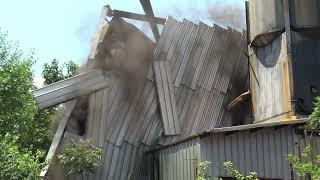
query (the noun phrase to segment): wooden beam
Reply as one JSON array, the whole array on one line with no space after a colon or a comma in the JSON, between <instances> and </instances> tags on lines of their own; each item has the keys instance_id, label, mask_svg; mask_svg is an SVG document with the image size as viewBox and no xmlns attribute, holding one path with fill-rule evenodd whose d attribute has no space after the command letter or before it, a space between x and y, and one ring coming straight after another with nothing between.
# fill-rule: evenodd
<instances>
[{"instance_id":1,"label":"wooden beam","mask_svg":"<svg viewBox=\"0 0 320 180\"><path fill-rule=\"evenodd\" d=\"M239 96L228 104L227 109L227 110L232 111L236 108L234 107L236 107L243 102L247 100L250 96L251 95L249 91L248 91L244 93Z\"/></svg>"},{"instance_id":2,"label":"wooden beam","mask_svg":"<svg viewBox=\"0 0 320 180\"><path fill-rule=\"evenodd\" d=\"M167 19L158 17L153 17L145 15L134 13L124 11L116 10L111 10L110 6L108 5L107 4L108 11L106 12L108 12L107 16L112 17L120 17L132 19L143 21L149 22L151 23L160 24L164 25Z\"/></svg>"},{"instance_id":3,"label":"wooden beam","mask_svg":"<svg viewBox=\"0 0 320 180\"><path fill-rule=\"evenodd\" d=\"M50 162L55 154L59 144L61 140L61 138L63 134L67 123L73 109L77 101L78 100L74 100L67 102L64 107L66 108L65 109L64 115L60 122L59 121L59 125L55 134L52 142L47 155L46 158L46 162ZM49 165L45 165L47 166L43 168L40 173L40 177L45 177L46 174L49 167Z\"/></svg>"},{"instance_id":4,"label":"wooden beam","mask_svg":"<svg viewBox=\"0 0 320 180\"><path fill-rule=\"evenodd\" d=\"M154 15L152 7L150 0L140 0L140 2L143 8L146 15L152 17L154 17ZM154 36L157 42L159 40L160 36L158 28L156 24L150 22L150 26L152 30Z\"/></svg>"}]
</instances>

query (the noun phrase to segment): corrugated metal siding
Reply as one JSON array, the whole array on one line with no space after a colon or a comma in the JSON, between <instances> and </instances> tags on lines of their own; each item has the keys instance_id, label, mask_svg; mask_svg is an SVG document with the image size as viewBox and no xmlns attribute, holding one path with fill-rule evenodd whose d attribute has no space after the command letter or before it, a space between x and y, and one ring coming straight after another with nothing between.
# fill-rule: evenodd
<instances>
[{"instance_id":1,"label":"corrugated metal siding","mask_svg":"<svg viewBox=\"0 0 320 180\"><path fill-rule=\"evenodd\" d=\"M147 147L161 143L169 143L209 129L213 127L228 126L232 125L232 113L225 109L228 101L242 93L246 86L247 68L247 60L244 54L246 50L245 34L231 29L224 29L218 26L210 27L202 23L198 25L186 20L182 22L169 18L158 44L155 56L154 72L150 69L143 86L130 97L126 81L114 73L109 77L112 85L110 88L97 91L89 95L89 104L86 137L95 141L100 147L104 148L104 164L92 175L87 179L110 178L147 179L152 175L144 173L147 168L142 160L142 153ZM199 143L193 142L184 145L179 148L188 147L186 151L182 151L186 156L178 155L180 150L173 150L171 155L176 161L171 163L177 163L179 158L185 169L190 167L190 174L184 174L182 169L177 175L172 169L168 169L172 179L178 176L193 179L195 172L195 164L192 159L199 160ZM173 118L176 112L177 117L166 121L163 113L169 112ZM179 130L179 123L181 136L164 136L170 134L177 134ZM123 159L128 152L130 163ZM161 111L158 104L161 108L171 106L165 111ZM131 175L133 162L135 167ZM156 77L153 79L152 73L155 73ZM161 76L160 81L158 76L159 71ZM163 157L170 152L164 152ZM160 136L164 137L159 142ZM167 74L161 74L164 70ZM161 98L156 96L166 96ZM175 109L172 104L176 104Z\"/></svg>"},{"instance_id":2,"label":"corrugated metal siding","mask_svg":"<svg viewBox=\"0 0 320 180\"><path fill-rule=\"evenodd\" d=\"M210 161L209 172L211 179L219 177L231 177L225 170L223 163L230 160L240 172L247 175L253 171L257 172L260 178L289 180L290 179L304 179L293 173L291 167L286 158L289 153L299 154L310 141L310 136L305 136L296 134L296 128L289 126L283 127L278 126L269 128L246 130L238 132L237 131L225 133L217 133L193 139L153 152L153 161L157 162L156 165L150 168L154 173L148 172L154 175L153 179L157 179L158 172L160 179L193 179L193 173L195 170L181 163L181 157L189 157L185 154L191 150L189 144L200 143L200 160L197 158L197 163L204 161ZM320 137L314 135L311 140L312 150L312 157L315 157L320 151ZM183 172L181 176L179 174Z\"/></svg>"},{"instance_id":3,"label":"corrugated metal siding","mask_svg":"<svg viewBox=\"0 0 320 180\"><path fill-rule=\"evenodd\" d=\"M32 92L38 105L38 108L41 109L47 108L55 105L60 104L69 100L77 98L84 95L106 87L109 85L109 75L104 72L100 70L93 70L73 77L65 80L54 83L42 88L37 89Z\"/></svg>"},{"instance_id":4,"label":"corrugated metal siding","mask_svg":"<svg viewBox=\"0 0 320 180\"><path fill-rule=\"evenodd\" d=\"M257 172L259 177L265 178L284 179L292 179L291 170L290 165L286 159L287 154L290 153L299 154L309 141L309 136L306 137L295 134L295 129L291 127L284 128L268 128L251 132L250 131L240 132L229 135L224 134L212 135L201 139L201 161L208 161L212 162L209 172L212 177L224 176L228 177L229 175L224 171L223 162L228 161L232 161L237 169L244 174L248 174L253 171ZM313 150L312 152L314 157L318 154L320 149L318 150L320 140L319 136L314 136L312 140ZM302 179L295 174L294 174L295 179Z\"/></svg>"},{"instance_id":5,"label":"corrugated metal siding","mask_svg":"<svg viewBox=\"0 0 320 180\"><path fill-rule=\"evenodd\" d=\"M250 35L249 35L251 43L256 46L263 46L268 44L273 41L273 39L283 31L284 27L284 14L282 5L282 1L278 0L249 0L249 11Z\"/></svg>"},{"instance_id":6,"label":"corrugated metal siding","mask_svg":"<svg viewBox=\"0 0 320 180\"><path fill-rule=\"evenodd\" d=\"M156 80L156 86L157 86L160 109L164 130L165 135L176 135L181 133L180 122L178 118L176 101L174 93L173 84L170 66L169 62L165 59L164 54L161 50L167 51L171 40L176 38L168 38L168 36L173 37L180 33L179 30L181 28L177 28L178 23L172 22L177 20L169 18L166 23L165 29L163 31L161 36L167 38L165 42L163 37L159 42L155 51L154 68ZM168 24L174 24L171 26Z\"/></svg>"},{"instance_id":7,"label":"corrugated metal siding","mask_svg":"<svg viewBox=\"0 0 320 180\"><path fill-rule=\"evenodd\" d=\"M289 164L284 157L290 152L293 152L294 148L293 137L294 139L294 129L290 128L279 128L281 129L265 128L267 129L258 130L254 132L247 131L235 133L229 135L225 134L216 134L201 138L201 161L208 161L212 162L209 172L212 177L229 176L224 169L223 163L226 161L230 161L234 163L235 168L240 170L243 174L249 174L251 170L258 173L259 177L281 179L290 179L290 171Z\"/></svg>"},{"instance_id":8,"label":"corrugated metal siding","mask_svg":"<svg viewBox=\"0 0 320 180\"><path fill-rule=\"evenodd\" d=\"M178 119L181 126L181 135L171 137L167 137L161 140L161 143L166 144L215 127L228 126L232 125L232 113L225 110L226 104L233 98L239 95L246 88L247 68L247 58L245 57L246 47L246 40L245 32L239 32L232 29L224 29L216 25L210 27L201 22L198 25L184 19L182 23L169 18L159 42L155 56L166 62L171 62L166 66L171 66L171 73L174 89ZM159 98L164 95L158 92ZM163 81L157 81L158 86ZM167 118L162 116L162 122ZM169 104L173 101L169 101L165 104ZM166 121L162 124L168 124Z\"/></svg>"},{"instance_id":9,"label":"corrugated metal siding","mask_svg":"<svg viewBox=\"0 0 320 180\"><path fill-rule=\"evenodd\" d=\"M147 145L151 145L154 135L160 132L156 128L158 125L156 117L158 104L157 104L155 88L154 89L153 83L148 80L145 82L145 86L138 91L133 97L127 97L128 93L123 85L123 81L117 77L113 77L113 84L111 88L97 91L89 96L89 110L86 137L95 140L101 146L105 140L120 147L124 140L132 144L139 145L143 140ZM154 128L152 133L150 127Z\"/></svg>"},{"instance_id":10,"label":"corrugated metal siding","mask_svg":"<svg viewBox=\"0 0 320 180\"><path fill-rule=\"evenodd\" d=\"M200 140L201 139L197 138L192 140L178 144L178 145L166 148L157 152L158 159L159 165L155 168L159 170L159 177L154 177L155 179L164 180L195 180L196 174L196 166L199 162L200 158Z\"/></svg>"},{"instance_id":11,"label":"corrugated metal siding","mask_svg":"<svg viewBox=\"0 0 320 180\"><path fill-rule=\"evenodd\" d=\"M255 122L258 122L271 119L275 120L278 118L288 119L290 117L289 114L291 110L290 99L289 72L288 65L289 67L287 56L286 39L285 34L283 34L277 38L269 45L265 47L261 48L257 48L251 47L251 51L250 62L251 66L250 71L250 87L252 95L253 111Z\"/></svg>"}]
</instances>

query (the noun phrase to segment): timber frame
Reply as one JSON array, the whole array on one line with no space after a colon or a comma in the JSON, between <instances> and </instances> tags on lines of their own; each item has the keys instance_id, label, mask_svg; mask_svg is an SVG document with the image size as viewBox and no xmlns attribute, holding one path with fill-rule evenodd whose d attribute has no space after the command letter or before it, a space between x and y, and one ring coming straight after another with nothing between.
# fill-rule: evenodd
<instances>
[{"instance_id":1,"label":"timber frame","mask_svg":"<svg viewBox=\"0 0 320 180\"><path fill-rule=\"evenodd\" d=\"M138 14L125 11L117 10L112 10L110 6L108 5L104 6L107 10L107 16L110 17L119 17L126 18L143 21L151 23L150 24L150 26L156 41L158 41L160 37L159 31L157 25L157 24L164 25L167 19L159 17L155 17L154 15L150 1L151 0L140 0L140 2L143 8L146 15Z\"/></svg>"}]
</instances>

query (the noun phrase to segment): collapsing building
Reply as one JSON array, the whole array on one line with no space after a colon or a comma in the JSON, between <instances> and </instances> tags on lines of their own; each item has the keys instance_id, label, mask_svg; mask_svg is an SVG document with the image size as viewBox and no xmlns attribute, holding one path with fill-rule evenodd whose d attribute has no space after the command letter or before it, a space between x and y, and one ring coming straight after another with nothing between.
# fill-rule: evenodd
<instances>
[{"instance_id":1,"label":"collapsing building","mask_svg":"<svg viewBox=\"0 0 320 180\"><path fill-rule=\"evenodd\" d=\"M34 91L39 108L45 108L66 102L63 107L65 111L51 145L47 159L53 159L54 163L40 174L50 179L62 179L64 175L63 170L55 160L56 156L68 140L80 138L90 139L103 150L103 159L100 167L90 176L66 177L68 179L151 179L175 180L180 179L195 179L196 165L205 160L214 162L208 173L213 177L228 177L222 166L224 161L232 161L244 174L255 170L261 178L288 179L293 177L292 169L284 157L288 152L298 153L305 143L305 136L301 133L305 120L292 113L293 105L290 104L290 76L290 67L286 39L283 33L284 25L269 32L267 24L254 24L264 16L254 10L262 4L278 9L278 5L273 1L264 2L256 0L250 0L248 9L249 34L230 28L223 28L217 25L209 26L201 22L197 24L187 20L178 21L170 17L166 19L152 17L152 11L146 11L147 19L153 23L165 24L158 41L154 43L135 27L118 17L121 11L110 12L114 19L107 23L103 20L110 11L102 13L102 19L86 65L74 77ZM318 138L314 138L313 144L319 148ZM253 121L260 124L252 124L250 106L253 111ZM274 18L276 25L282 23L278 17ZM252 107L248 102L250 93L252 94ZM131 13L131 18L140 16ZM297 57L301 57L301 52L297 51ZM309 103L309 96L304 102ZM247 91L250 81L250 92Z\"/></svg>"}]
</instances>

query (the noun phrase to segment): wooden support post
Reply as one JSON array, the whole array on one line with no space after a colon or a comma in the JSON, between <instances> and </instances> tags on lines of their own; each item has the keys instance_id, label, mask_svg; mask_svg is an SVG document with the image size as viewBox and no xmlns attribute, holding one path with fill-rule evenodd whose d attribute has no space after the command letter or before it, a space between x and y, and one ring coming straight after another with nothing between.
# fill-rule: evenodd
<instances>
[{"instance_id":1,"label":"wooden support post","mask_svg":"<svg viewBox=\"0 0 320 180\"><path fill-rule=\"evenodd\" d=\"M152 17L154 17L154 15L150 0L140 0L140 2L143 8L146 15ZM152 30L154 36L157 42L159 40L160 36L158 28L156 24L150 22L150 26Z\"/></svg>"},{"instance_id":2,"label":"wooden support post","mask_svg":"<svg viewBox=\"0 0 320 180\"><path fill-rule=\"evenodd\" d=\"M291 31L290 12L290 4L289 0L283 0L282 3L283 3L284 11L284 17L285 29L287 45L287 53L288 65L289 77L290 89L291 105L291 116L294 116L295 114L295 104L296 102L294 92L294 87L293 72L292 53L292 42Z\"/></svg>"},{"instance_id":3,"label":"wooden support post","mask_svg":"<svg viewBox=\"0 0 320 180\"><path fill-rule=\"evenodd\" d=\"M78 100L73 100L68 102L67 102L65 106L66 109L65 110L64 115L60 122L57 130L55 134L52 142L47 155L46 158L46 162L50 162L55 154L59 144L61 140L61 138L63 134L67 123L73 109L77 101ZM47 166L43 168L40 173L40 177L44 178L46 174L49 167L49 165L45 165Z\"/></svg>"}]
</instances>

